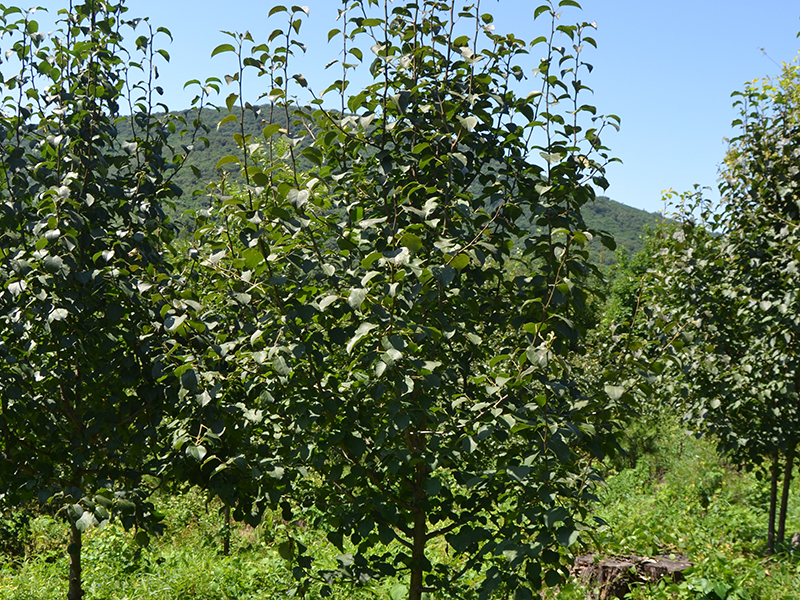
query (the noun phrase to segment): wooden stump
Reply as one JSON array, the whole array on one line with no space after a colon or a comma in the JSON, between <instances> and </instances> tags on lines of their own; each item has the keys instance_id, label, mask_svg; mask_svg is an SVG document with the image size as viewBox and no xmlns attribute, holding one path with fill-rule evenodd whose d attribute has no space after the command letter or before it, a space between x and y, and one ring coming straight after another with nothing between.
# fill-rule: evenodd
<instances>
[{"instance_id":1,"label":"wooden stump","mask_svg":"<svg viewBox=\"0 0 800 600\"><path fill-rule=\"evenodd\" d=\"M673 581L681 581L682 572L692 566L687 557L682 555L666 555L649 558L637 556L611 557L604 558L597 555L584 555L576 558L574 572L583 585L587 586L587 600L599 600L620 599L630 592L632 585L656 581L668 577Z\"/></svg>"}]
</instances>

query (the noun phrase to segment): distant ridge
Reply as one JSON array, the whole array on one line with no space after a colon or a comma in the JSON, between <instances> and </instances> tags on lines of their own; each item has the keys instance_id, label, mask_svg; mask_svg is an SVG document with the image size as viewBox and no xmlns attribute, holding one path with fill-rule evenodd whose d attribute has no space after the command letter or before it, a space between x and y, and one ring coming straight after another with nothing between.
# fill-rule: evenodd
<instances>
[{"instance_id":1,"label":"distant ridge","mask_svg":"<svg viewBox=\"0 0 800 600\"><path fill-rule=\"evenodd\" d=\"M211 109L204 110L203 119L209 131L199 134L209 141L208 149L197 139L187 164L195 166L201 172L201 177L197 179L190 168L182 168L173 181L183 190L183 195L176 203L175 212L179 215L189 208L198 208L207 202L205 195L193 196L194 190L202 190L206 183L215 179L214 169L219 159L228 154L238 154L238 149L232 138L232 134L239 131L239 123L227 123L218 128L220 121L229 114L226 110ZM643 236L648 226L652 228L664 220L660 213L652 213L623 204L604 196L598 196L595 202L582 206L582 213L589 228L607 231L613 235L618 245L627 248L632 254L643 248ZM245 135L253 135L253 142L261 139L262 122L270 116L270 105L254 107L260 113L257 119L251 110L245 111L244 126ZM595 260L603 265L615 263L615 253L603 248L600 243L592 243ZM184 117L188 123L194 118L194 110L179 110L170 113ZM129 124L123 120L119 125L119 136L124 138L130 134ZM285 125L284 113L276 109L273 116L275 122ZM186 139L177 143L187 143Z\"/></svg>"},{"instance_id":2,"label":"distant ridge","mask_svg":"<svg viewBox=\"0 0 800 600\"><path fill-rule=\"evenodd\" d=\"M607 231L613 235L618 245L627 248L633 254L644 248L643 237L648 227L652 229L665 220L661 213L653 213L626 205L604 196L598 196L595 202L582 206L582 212L585 222L590 228ZM604 264L609 264L614 262L613 254L606 250L608 256L604 256L598 261ZM601 252L599 248L595 252Z\"/></svg>"}]
</instances>

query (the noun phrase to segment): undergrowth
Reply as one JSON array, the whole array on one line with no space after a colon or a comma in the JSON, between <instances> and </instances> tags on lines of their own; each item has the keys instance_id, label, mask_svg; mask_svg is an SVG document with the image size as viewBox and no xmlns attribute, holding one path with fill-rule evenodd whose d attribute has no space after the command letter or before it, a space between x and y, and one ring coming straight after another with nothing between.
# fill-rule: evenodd
<instances>
[{"instance_id":1,"label":"undergrowth","mask_svg":"<svg viewBox=\"0 0 800 600\"><path fill-rule=\"evenodd\" d=\"M718 458L711 441L685 434L677 418L665 413L645 417L627 430L627 455L609 463L609 472L595 516L605 523L580 550L605 555L637 555L686 554L694 565L682 582L637 587L628 595L629 600L795 600L800 597L800 549L794 552L786 542L773 557L764 557L769 486L754 473L742 473ZM189 490L179 494L165 494L157 498L158 509L166 516L167 533L144 548L137 546L132 535L116 525L86 532L84 546L85 600L225 600L286 599L293 595L294 582L289 564L280 554L280 546L289 536L314 548L331 567L340 553L327 542L324 535L302 520L289 524L276 515L267 515L260 527L233 526L230 554L222 554L223 519L217 504L208 504L200 491ZM65 526L46 515L24 517L20 514L0 514L0 600L60 600L65 595L67 566ZM365 586L334 589L334 600L389 598L393 582L372 582ZM587 592L576 581L550 593L548 599L582 600ZM800 530L800 494L795 486L788 516L787 537ZM319 597L312 588L306 598Z\"/></svg>"},{"instance_id":2,"label":"undergrowth","mask_svg":"<svg viewBox=\"0 0 800 600\"><path fill-rule=\"evenodd\" d=\"M719 457L711 440L699 438L685 431L677 417L666 411L644 417L628 430L625 445L630 451L612 464L596 515L607 524L597 534L593 545L585 549L603 555L629 555L650 556L676 554L686 555L693 564L682 582L645 585L633 590L627 597L637 600L796 600L800 597L800 549L793 552L788 542L794 532L800 531L800 494L795 484L790 502L787 523L787 541L772 558L765 556L769 499L768 485L761 473L740 471ZM562 594L563 598L583 598L585 591L576 589L573 594Z\"/></svg>"}]
</instances>

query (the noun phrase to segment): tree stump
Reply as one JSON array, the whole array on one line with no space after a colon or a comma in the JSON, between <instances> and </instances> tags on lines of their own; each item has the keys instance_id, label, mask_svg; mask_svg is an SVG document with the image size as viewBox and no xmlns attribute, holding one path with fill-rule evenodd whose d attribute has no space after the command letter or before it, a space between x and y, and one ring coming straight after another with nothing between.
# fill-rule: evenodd
<instances>
[{"instance_id":1,"label":"tree stump","mask_svg":"<svg viewBox=\"0 0 800 600\"><path fill-rule=\"evenodd\" d=\"M682 572L693 565L685 555L665 555L653 557L628 556L603 558L597 555L590 554L576 557L574 571L576 576L587 589L587 600L599 600L620 599L630 592L632 585L658 581L667 577L674 581L679 581L683 578Z\"/></svg>"}]
</instances>

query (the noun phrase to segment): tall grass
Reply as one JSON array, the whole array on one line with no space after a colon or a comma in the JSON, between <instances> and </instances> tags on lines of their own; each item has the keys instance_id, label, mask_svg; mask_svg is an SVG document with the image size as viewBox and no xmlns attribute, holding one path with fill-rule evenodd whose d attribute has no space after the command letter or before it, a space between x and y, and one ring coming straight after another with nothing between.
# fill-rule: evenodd
<instances>
[{"instance_id":1,"label":"tall grass","mask_svg":"<svg viewBox=\"0 0 800 600\"><path fill-rule=\"evenodd\" d=\"M767 484L754 473L742 473L718 458L710 441L685 434L678 419L668 413L647 416L628 430L627 457L608 465L609 474L595 515L607 523L582 550L608 555L686 553L695 565L682 583L666 583L636 588L629 597L636 600L800 600L800 553L785 544L774 557L764 557L768 501ZM85 600L283 600L290 597L295 584L289 564L280 555L278 547L289 535L315 548L329 566L335 566L339 551L328 544L323 533L303 522L286 523L277 515L269 515L258 528L233 527L230 555L222 554L223 519L217 504L207 502L200 491L189 490L179 494L164 494L157 499L158 509L165 514L167 533L143 549L136 545L131 534L114 525L87 532L84 545ZM4 540L0 547L0 600L61 600L66 593L66 527L44 514L26 521L7 516L0 524ZM393 582L371 582L365 586L340 588L334 592L334 600L389 598ZM791 499L787 525L789 536L800 529L800 488L796 485ZM564 600L582 600L587 592L575 582L549 592L546 597ZM318 589L312 588L306 598L318 598Z\"/></svg>"},{"instance_id":2,"label":"tall grass","mask_svg":"<svg viewBox=\"0 0 800 600\"><path fill-rule=\"evenodd\" d=\"M756 472L741 472L718 457L711 440L700 439L684 431L679 420L667 411L645 417L631 429L626 443L634 460L620 464L609 474L597 515L609 524L599 532L594 550L606 554L634 554L646 556L675 553L686 554L695 565L682 583L645 586L633 591L629 597L637 599L762 600L800 599L800 551L793 551L787 541L772 558L765 557L769 498L767 482ZM800 530L800 489L795 484L786 523L789 536Z\"/></svg>"}]
</instances>

